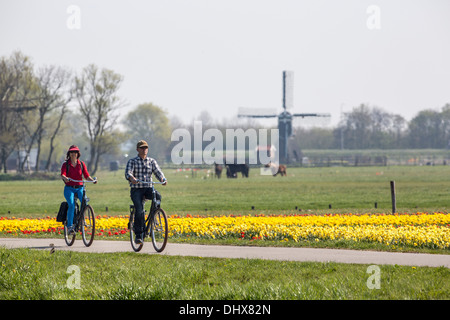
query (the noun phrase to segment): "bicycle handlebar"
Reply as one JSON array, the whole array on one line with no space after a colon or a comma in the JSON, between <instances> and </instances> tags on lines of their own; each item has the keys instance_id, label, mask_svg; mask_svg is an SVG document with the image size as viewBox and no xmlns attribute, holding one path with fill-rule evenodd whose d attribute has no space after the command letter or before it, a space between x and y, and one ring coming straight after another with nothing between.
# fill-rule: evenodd
<instances>
[{"instance_id":1,"label":"bicycle handlebar","mask_svg":"<svg viewBox=\"0 0 450 320\"><path fill-rule=\"evenodd\" d=\"M89 182L93 182L91 183L97 182L97 178L95 176L93 181L87 180L75 180L70 178L66 178L70 181L75 182L80 182L84 183Z\"/></svg>"},{"instance_id":2,"label":"bicycle handlebar","mask_svg":"<svg viewBox=\"0 0 450 320\"><path fill-rule=\"evenodd\" d=\"M167 180L166 180L163 182L158 182L148 181L144 181L137 179L136 180L137 182L147 184L163 184L167 182Z\"/></svg>"}]
</instances>

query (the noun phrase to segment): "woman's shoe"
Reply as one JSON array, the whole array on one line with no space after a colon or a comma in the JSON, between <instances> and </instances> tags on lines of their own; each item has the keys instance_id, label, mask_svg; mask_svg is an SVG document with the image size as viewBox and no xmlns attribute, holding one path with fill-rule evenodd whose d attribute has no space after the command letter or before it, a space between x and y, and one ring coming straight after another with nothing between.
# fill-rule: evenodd
<instances>
[{"instance_id":1,"label":"woman's shoe","mask_svg":"<svg viewBox=\"0 0 450 320\"><path fill-rule=\"evenodd\" d=\"M72 235L75 234L74 227L75 226L71 226L67 228L68 235Z\"/></svg>"}]
</instances>

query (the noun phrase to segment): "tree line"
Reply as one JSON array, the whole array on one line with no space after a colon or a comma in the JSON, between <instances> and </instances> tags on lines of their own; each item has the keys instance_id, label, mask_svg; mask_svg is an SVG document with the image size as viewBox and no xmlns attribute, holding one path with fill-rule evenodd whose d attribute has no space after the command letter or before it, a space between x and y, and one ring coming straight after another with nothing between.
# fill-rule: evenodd
<instances>
[{"instance_id":1,"label":"tree line","mask_svg":"<svg viewBox=\"0 0 450 320\"><path fill-rule=\"evenodd\" d=\"M339 124L334 128L313 128L307 129L296 127L294 138L301 149L348 149L352 150L363 149L445 149L450 147L450 104L444 105L441 110L427 109L421 111L408 122L401 115L387 112L381 108L362 104L345 113Z\"/></svg>"},{"instance_id":2,"label":"tree line","mask_svg":"<svg viewBox=\"0 0 450 320\"><path fill-rule=\"evenodd\" d=\"M123 76L113 71L90 64L77 73L55 65L35 67L31 58L18 51L0 59L0 171L7 172L7 158L16 153L18 157L18 171L51 171L61 165L69 145L76 144L80 147L91 175L95 174L101 164L118 159L125 161L135 154L135 142L141 139L151 141L150 155L159 157L159 162L170 161L170 151L176 142L170 140L174 128L184 127L193 134L193 124L185 125L175 116L169 118L167 111L151 103L143 103L124 114L125 100L120 97L118 92L123 82ZM362 104L346 114L336 128L295 128L293 138L301 149L379 149L448 148L450 139L450 103L443 106L441 110L428 109L421 111L409 122L400 115L387 112L380 108ZM216 128L223 132L227 129L237 128L244 129L265 127L252 119L235 119L219 122L204 110L195 120L202 121L203 129ZM32 150L37 150L35 168L26 168Z\"/></svg>"}]
</instances>

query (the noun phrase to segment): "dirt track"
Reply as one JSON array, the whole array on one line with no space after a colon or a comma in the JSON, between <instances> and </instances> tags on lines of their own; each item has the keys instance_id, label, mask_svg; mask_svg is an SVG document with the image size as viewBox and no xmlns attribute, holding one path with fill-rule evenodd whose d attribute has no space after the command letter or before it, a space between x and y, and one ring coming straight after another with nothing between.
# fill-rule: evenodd
<instances>
[{"instance_id":1,"label":"dirt track","mask_svg":"<svg viewBox=\"0 0 450 320\"><path fill-rule=\"evenodd\" d=\"M181 256L190 256L232 258L264 259L275 260L331 262L363 264L392 264L414 266L426 266L435 267L444 266L450 269L450 255L403 253L334 249L300 248L251 247L249 246L222 246L200 245L168 243L165 251L160 255ZM8 248L14 248L27 247L45 250L50 250L50 244L53 243L56 250L70 250L82 252L95 252L99 253L114 252L132 252L129 241L116 241L96 240L90 248L85 247L81 239L76 241L72 247L68 247L65 243L63 239L42 239L8 238L0 238L0 246L4 246ZM146 242L142 250L139 254L158 254L154 250L150 242Z\"/></svg>"}]
</instances>

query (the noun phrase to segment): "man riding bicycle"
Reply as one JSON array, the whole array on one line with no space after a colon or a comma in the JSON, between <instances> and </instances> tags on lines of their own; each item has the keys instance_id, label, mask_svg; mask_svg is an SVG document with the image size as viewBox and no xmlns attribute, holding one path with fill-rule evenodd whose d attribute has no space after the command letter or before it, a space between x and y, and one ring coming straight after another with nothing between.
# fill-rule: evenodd
<instances>
[{"instance_id":1,"label":"man riding bicycle","mask_svg":"<svg viewBox=\"0 0 450 320\"><path fill-rule=\"evenodd\" d=\"M152 174L153 172L159 181L166 185L167 181L163 173L157 163L156 160L147 156L148 152L148 145L146 141L140 140L137 144L136 149L138 153L138 156L129 160L125 170L125 177L130 183L130 196L133 202L135 209L135 218L134 229L136 236L135 243L140 245L143 241L143 235L145 226L144 203L144 198L151 199L152 197L152 190L149 184L144 184L137 181L137 180L146 181L152 181Z\"/></svg>"}]
</instances>

